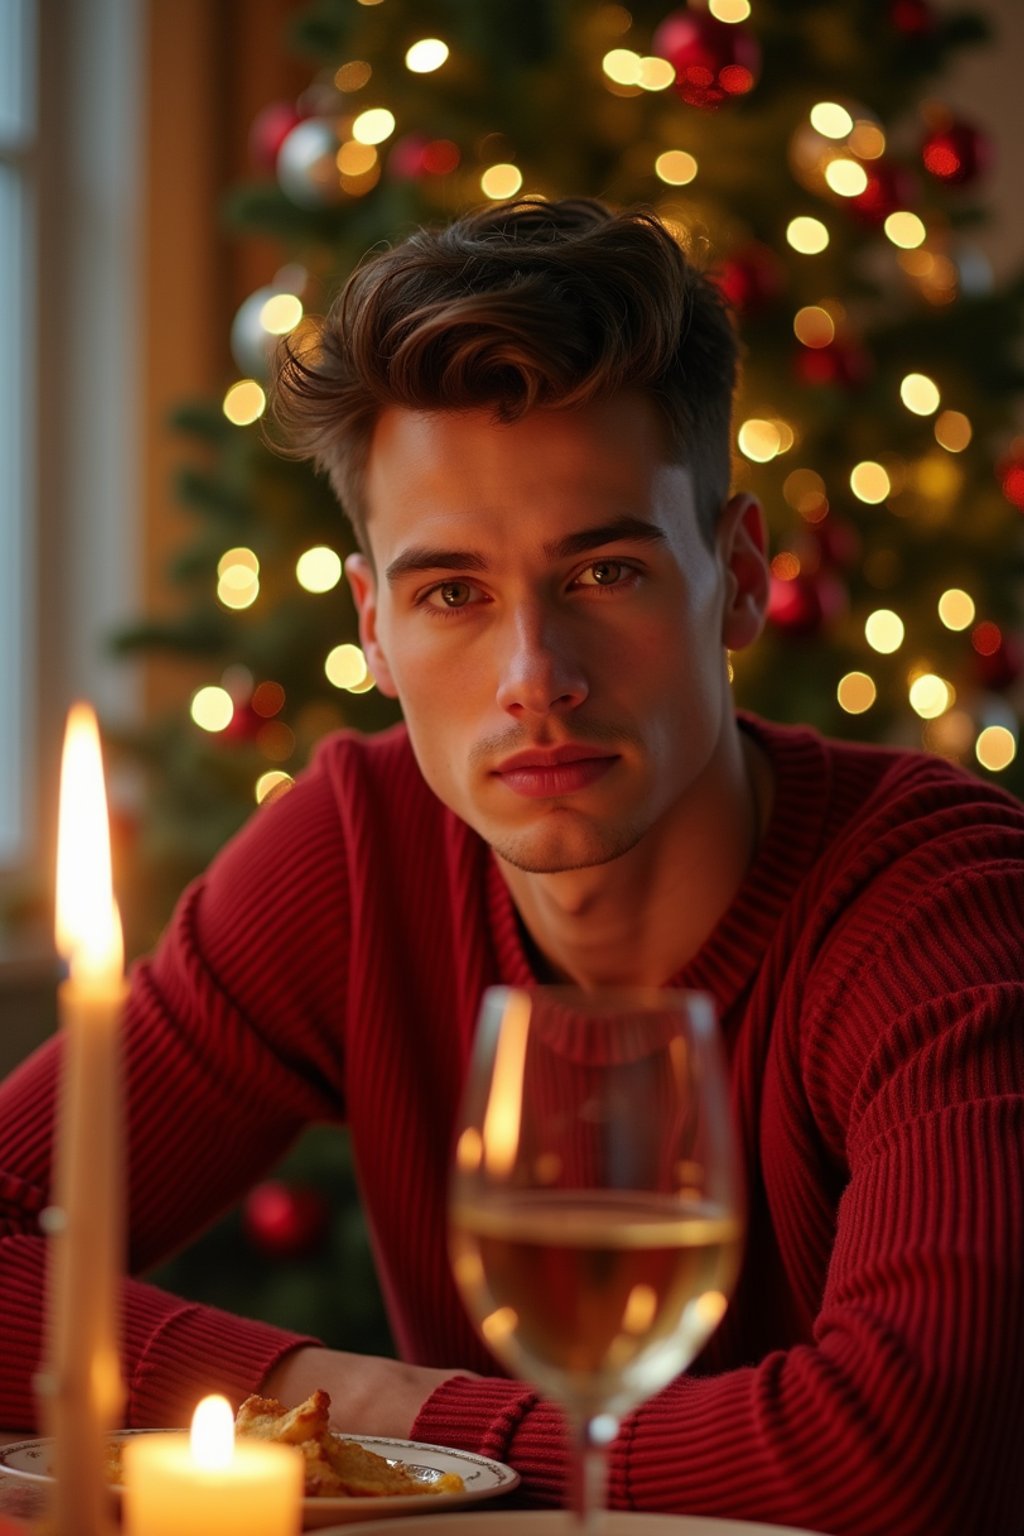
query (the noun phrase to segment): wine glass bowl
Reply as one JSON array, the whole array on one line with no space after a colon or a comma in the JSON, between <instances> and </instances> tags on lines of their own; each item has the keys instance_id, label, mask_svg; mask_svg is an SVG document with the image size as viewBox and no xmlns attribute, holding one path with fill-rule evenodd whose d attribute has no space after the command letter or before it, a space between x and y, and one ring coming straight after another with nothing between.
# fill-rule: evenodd
<instances>
[{"instance_id":1,"label":"wine glass bowl","mask_svg":"<svg viewBox=\"0 0 1024 1536\"><path fill-rule=\"evenodd\" d=\"M724 1068L711 1001L704 995L646 988L588 994L571 988L491 988L485 995L462 1107L450 1187L450 1243L455 1280L474 1325L499 1362L561 1403L576 1427L580 1459L590 1463L574 1500L582 1520L595 1502L595 1448L612 1438L620 1418L688 1366L722 1317L738 1268L743 1228L742 1199Z\"/></svg>"}]
</instances>

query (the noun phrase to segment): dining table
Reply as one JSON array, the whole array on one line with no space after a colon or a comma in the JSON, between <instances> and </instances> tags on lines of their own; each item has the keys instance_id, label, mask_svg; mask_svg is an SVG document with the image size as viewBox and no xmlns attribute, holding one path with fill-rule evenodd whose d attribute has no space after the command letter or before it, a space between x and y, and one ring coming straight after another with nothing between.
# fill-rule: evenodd
<instances>
[{"instance_id":1,"label":"dining table","mask_svg":"<svg viewBox=\"0 0 1024 1536\"><path fill-rule=\"evenodd\" d=\"M490 1512L454 1510L449 1514L417 1514L409 1528L409 1536L451 1536L462 1520L467 1536L553 1536L562 1536L565 1514L560 1511L523 1510L514 1498L501 1500L501 1508ZM794 1528L689 1516L645 1515L621 1512L605 1516L607 1536L814 1536ZM44 1523L48 1505L48 1485L0 1473L0 1536L53 1536ZM389 1536L395 1532L404 1532L409 1520L377 1520L365 1525L360 1521L346 1527L346 1536L359 1536L372 1531L374 1536ZM0 1447L35 1438L35 1430L0 1430ZM321 1536L332 1536L325 1529Z\"/></svg>"}]
</instances>

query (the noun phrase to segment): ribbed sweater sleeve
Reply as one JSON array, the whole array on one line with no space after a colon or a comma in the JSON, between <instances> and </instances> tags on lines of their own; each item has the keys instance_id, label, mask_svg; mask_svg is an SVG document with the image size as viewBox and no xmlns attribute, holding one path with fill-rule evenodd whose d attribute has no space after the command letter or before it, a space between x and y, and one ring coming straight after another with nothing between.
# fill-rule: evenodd
<instances>
[{"instance_id":1,"label":"ribbed sweater sleeve","mask_svg":"<svg viewBox=\"0 0 1024 1536\"><path fill-rule=\"evenodd\" d=\"M224 1212L274 1162L306 1123L342 1117L342 1059L338 1021L344 993L343 948L336 940L347 919L338 824L331 791L322 775L314 775L302 793L269 806L184 896L158 953L135 969L122 1032L129 1173L129 1271L140 1275ZM53 1110L61 1053L59 1034L12 1074L0 1091L0 1424L28 1429L37 1422L31 1379L44 1354L45 1245L37 1218L50 1199ZM129 1425L184 1424L201 1394L220 1388L234 1401L255 1388L274 1362L305 1336L190 1304L130 1278L122 1298L122 1347ZM310 842L317 848L318 880L311 885L303 879ZM310 964L292 964L301 948Z\"/></svg>"}]
</instances>

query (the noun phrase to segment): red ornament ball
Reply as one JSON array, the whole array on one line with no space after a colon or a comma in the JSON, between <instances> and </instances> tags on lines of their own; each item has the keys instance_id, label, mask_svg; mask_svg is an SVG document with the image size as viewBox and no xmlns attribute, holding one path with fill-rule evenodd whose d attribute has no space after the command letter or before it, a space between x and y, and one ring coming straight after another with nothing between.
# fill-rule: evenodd
<instances>
[{"instance_id":1,"label":"red ornament ball","mask_svg":"<svg viewBox=\"0 0 1024 1536\"><path fill-rule=\"evenodd\" d=\"M756 242L751 242L728 257L717 270L710 275L730 306L740 315L748 316L761 311L780 296L783 286L783 270L777 255L768 247Z\"/></svg>"},{"instance_id":2,"label":"red ornament ball","mask_svg":"<svg viewBox=\"0 0 1024 1536\"><path fill-rule=\"evenodd\" d=\"M911 208L915 199L915 185L912 177L905 167L890 161L877 160L864 165L867 184L862 192L846 200L847 204L866 224L879 225L893 212Z\"/></svg>"},{"instance_id":3,"label":"red ornament ball","mask_svg":"<svg viewBox=\"0 0 1024 1536\"><path fill-rule=\"evenodd\" d=\"M252 706L251 702L243 702L236 700L231 720L221 733L224 738L238 742L252 741L256 738L265 721Z\"/></svg>"},{"instance_id":4,"label":"red ornament ball","mask_svg":"<svg viewBox=\"0 0 1024 1536\"><path fill-rule=\"evenodd\" d=\"M858 530L850 521L831 515L813 526L813 537L817 545L823 563L839 569L852 569L859 563L863 542Z\"/></svg>"},{"instance_id":5,"label":"red ornament ball","mask_svg":"<svg viewBox=\"0 0 1024 1536\"><path fill-rule=\"evenodd\" d=\"M1020 676L1022 665L1022 654L1018 640L1005 634L996 623L990 620L983 620L974 627L971 633L971 644L974 655L975 670L981 684L991 690L996 691L1009 687Z\"/></svg>"},{"instance_id":6,"label":"red ornament ball","mask_svg":"<svg viewBox=\"0 0 1024 1536\"><path fill-rule=\"evenodd\" d=\"M677 73L673 89L688 104L711 111L751 92L759 76L761 65L760 48L755 38L740 25L722 22L706 11L679 10L668 15L657 28L652 39L652 53L668 61Z\"/></svg>"},{"instance_id":7,"label":"red ornament ball","mask_svg":"<svg viewBox=\"0 0 1024 1536\"><path fill-rule=\"evenodd\" d=\"M922 142L921 157L925 170L938 181L947 185L969 185L990 168L993 155L993 142L985 133L966 121L955 120L931 131Z\"/></svg>"},{"instance_id":8,"label":"red ornament ball","mask_svg":"<svg viewBox=\"0 0 1024 1536\"><path fill-rule=\"evenodd\" d=\"M794 358L794 370L800 382L813 388L829 385L850 390L861 388L873 374L873 361L871 356L859 342L849 337L836 337L833 341L820 348L799 347Z\"/></svg>"},{"instance_id":9,"label":"red ornament ball","mask_svg":"<svg viewBox=\"0 0 1024 1536\"><path fill-rule=\"evenodd\" d=\"M249 137L249 150L252 161L259 169L273 173L276 169L278 153L285 139L305 116L292 102L278 101L268 105L258 113L251 126Z\"/></svg>"},{"instance_id":10,"label":"red ornament ball","mask_svg":"<svg viewBox=\"0 0 1024 1536\"><path fill-rule=\"evenodd\" d=\"M452 140L430 139L420 133L411 133L396 141L388 157L387 166L389 175L396 180L416 181L427 175L439 176L448 174L457 168L461 159L461 151Z\"/></svg>"},{"instance_id":11,"label":"red ornament ball","mask_svg":"<svg viewBox=\"0 0 1024 1536\"><path fill-rule=\"evenodd\" d=\"M290 1185L280 1180L270 1180L255 1186L246 1199L243 1208L243 1226L247 1239L259 1252L275 1257L297 1258L306 1256L316 1251L323 1242L330 1219L330 1204L319 1191L308 1187Z\"/></svg>"},{"instance_id":12,"label":"red ornament ball","mask_svg":"<svg viewBox=\"0 0 1024 1536\"><path fill-rule=\"evenodd\" d=\"M891 0L889 8L890 21L895 30L908 37L918 38L929 34L934 30L936 21L934 10L927 0Z\"/></svg>"},{"instance_id":13,"label":"red ornament ball","mask_svg":"<svg viewBox=\"0 0 1024 1536\"><path fill-rule=\"evenodd\" d=\"M1024 457L1014 453L1001 461L998 465L996 472L1005 498L1013 505L1024 511Z\"/></svg>"},{"instance_id":14,"label":"red ornament ball","mask_svg":"<svg viewBox=\"0 0 1024 1536\"><path fill-rule=\"evenodd\" d=\"M846 587L833 575L823 570L813 575L801 573L789 580L780 579L773 574L770 579L770 593L767 614L769 623L780 632L795 638L806 638L816 635L830 622L845 610L847 603Z\"/></svg>"}]
</instances>

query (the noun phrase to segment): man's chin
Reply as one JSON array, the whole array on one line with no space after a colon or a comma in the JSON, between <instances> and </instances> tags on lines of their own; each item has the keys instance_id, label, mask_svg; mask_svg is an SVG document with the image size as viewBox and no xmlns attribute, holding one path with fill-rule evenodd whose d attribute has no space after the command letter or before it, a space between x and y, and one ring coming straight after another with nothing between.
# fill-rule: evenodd
<instances>
[{"instance_id":1,"label":"man's chin","mask_svg":"<svg viewBox=\"0 0 1024 1536\"><path fill-rule=\"evenodd\" d=\"M541 875L556 874L596 867L610 863L626 854L639 843L646 829L636 826L627 828L602 828L577 829L572 836L533 831L516 835L504 834L487 839L496 856L514 868L525 873Z\"/></svg>"}]
</instances>

